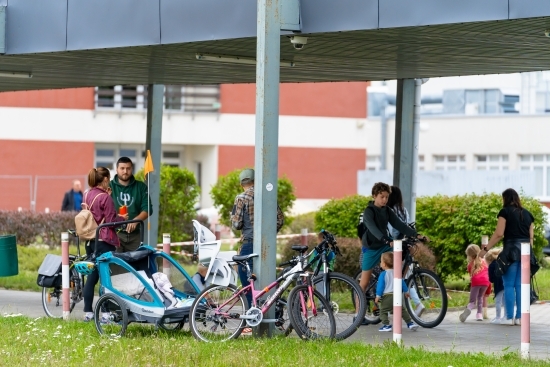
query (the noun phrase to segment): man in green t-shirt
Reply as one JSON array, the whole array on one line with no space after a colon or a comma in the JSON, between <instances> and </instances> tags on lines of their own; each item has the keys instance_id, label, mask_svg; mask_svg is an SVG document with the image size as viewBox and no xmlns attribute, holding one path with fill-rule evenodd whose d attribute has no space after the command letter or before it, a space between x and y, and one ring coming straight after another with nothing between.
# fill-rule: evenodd
<instances>
[{"instance_id":1,"label":"man in green t-shirt","mask_svg":"<svg viewBox=\"0 0 550 367\"><path fill-rule=\"evenodd\" d=\"M111 194L117 210L126 204L129 220L141 220L145 221L152 213L152 205L148 197L148 187L143 181L137 181L133 175L133 164L130 158L126 157L122 157L117 160L116 169L117 173L110 182ZM123 229L118 232L121 246L116 250L119 252L124 252L136 250L141 245L139 223L129 223Z\"/></svg>"}]
</instances>

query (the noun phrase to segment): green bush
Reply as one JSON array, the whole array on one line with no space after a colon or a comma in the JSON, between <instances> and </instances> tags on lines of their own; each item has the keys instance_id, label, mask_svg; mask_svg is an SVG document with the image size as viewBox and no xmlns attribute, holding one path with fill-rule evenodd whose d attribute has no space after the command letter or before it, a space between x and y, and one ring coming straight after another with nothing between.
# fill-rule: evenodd
<instances>
[{"instance_id":1,"label":"green bush","mask_svg":"<svg viewBox=\"0 0 550 367\"><path fill-rule=\"evenodd\" d=\"M218 210L220 217L220 222L224 225L232 229L230 218L231 212L236 196L243 191L239 181L239 175L242 169L237 169L224 176L219 176L217 183L213 186L210 194L214 202L214 205ZM292 221L290 215L290 211L295 200L294 189L292 182L288 178L284 177L278 179L277 187L278 189L277 196L278 204L285 216L285 223L283 228L289 225ZM238 231L233 231L236 236Z\"/></svg>"},{"instance_id":2,"label":"green bush","mask_svg":"<svg viewBox=\"0 0 550 367\"><path fill-rule=\"evenodd\" d=\"M171 233L171 242L180 242L192 239L193 235L191 222L196 216L196 205L199 199L200 189L193 173L185 168L174 167L162 164L160 174L159 224L158 237L158 243L162 243L162 233ZM144 181L143 168L135 175L137 179Z\"/></svg>"},{"instance_id":3,"label":"green bush","mask_svg":"<svg viewBox=\"0 0 550 367\"><path fill-rule=\"evenodd\" d=\"M497 221L497 215L502 206L501 195L497 194L474 195L474 194L450 197L444 196L422 197L417 199L416 216L416 227L419 232L430 237L431 241L428 246L431 251L426 254L424 248L415 256L424 267L431 268L435 265L435 269L440 276L445 279L452 276L460 277L464 273L465 265L465 248L471 243L481 244L481 235L490 235L494 232ZM341 237L356 238L356 227L359 215L365 208L370 198L358 195L354 195L340 199L333 199L320 208L315 217L316 232L323 228ZM537 200L527 197L522 197L522 205L533 214L535 221L535 227L534 250L537 257L541 257L542 249L547 243L544 234L543 224L546 220L540 204ZM430 256L432 251L436 259Z\"/></svg>"},{"instance_id":4,"label":"green bush","mask_svg":"<svg viewBox=\"0 0 550 367\"><path fill-rule=\"evenodd\" d=\"M449 197L445 196L423 197L417 200L416 222L418 230L431 238L430 246L438 258L437 271L443 278L462 275L465 271L465 249L470 243L480 244L482 234L491 236L495 229L497 221L497 215L502 207L502 199L500 194L490 194L480 195L470 194L466 195ZM538 201L529 197L521 197L522 205L533 214L535 221L535 227L534 250L536 255L541 256L542 249L547 243L544 237L543 223L546 221L545 216Z\"/></svg>"},{"instance_id":5,"label":"green bush","mask_svg":"<svg viewBox=\"0 0 550 367\"><path fill-rule=\"evenodd\" d=\"M291 221L289 225L285 229L284 233L291 234L300 234L302 229L308 229L308 232L312 232L315 231L315 218L316 212L311 212L302 214L291 217Z\"/></svg>"},{"instance_id":6,"label":"green bush","mask_svg":"<svg viewBox=\"0 0 550 367\"><path fill-rule=\"evenodd\" d=\"M355 195L337 199L332 199L320 208L315 215L315 229L318 233L322 228L339 237L352 238L357 238L357 227L359 215L363 212L371 198L359 195Z\"/></svg>"}]
</instances>

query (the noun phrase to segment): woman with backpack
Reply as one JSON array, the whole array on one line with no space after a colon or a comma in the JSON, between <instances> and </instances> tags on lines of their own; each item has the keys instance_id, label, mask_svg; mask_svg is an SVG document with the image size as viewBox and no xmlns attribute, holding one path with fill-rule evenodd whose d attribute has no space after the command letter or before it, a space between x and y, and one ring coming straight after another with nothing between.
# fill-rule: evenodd
<instances>
[{"instance_id":1,"label":"woman with backpack","mask_svg":"<svg viewBox=\"0 0 550 367\"><path fill-rule=\"evenodd\" d=\"M521 243L529 243L533 246L534 230L534 217L530 212L522 207L518 193L513 189L509 188L502 193L503 207L499 212L497 216L498 219L496 228L487 245L483 247L480 253L480 257L484 257L488 251L502 239L504 246L499 258L502 256L505 261L509 263L509 267L502 276L504 287L504 295L506 318L500 322L504 325L520 325L521 313ZM514 304L516 308L514 319Z\"/></svg>"},{"instance_id":2,"label":"woman with backpack","mask_svg":"<svg viewBox=\"0 0 550 367\"><path fill-rule=\"evenodd\" d=\"M108 169L104 167L99 167L90 169L88 176L88 184L91 189L85 193L82 206L92 213L94 219L97 224L117 222L127 220L128 214L124 216L118 215L115 209L114 202L110 195L110 189L109 185L110 177L110 173ZM120 244L114 227L102 227L99 232L99 237L97 240L97 248L93 248L96 241L92 240L86 242L86 252L89 258L94 254L98 256L106 252L115 251ZM92 307L95 286L99 280L99 274L96 268L87 278L83 291L84 295L84 321L87 322L94 319Z\"/></svg>"}]
</instances>

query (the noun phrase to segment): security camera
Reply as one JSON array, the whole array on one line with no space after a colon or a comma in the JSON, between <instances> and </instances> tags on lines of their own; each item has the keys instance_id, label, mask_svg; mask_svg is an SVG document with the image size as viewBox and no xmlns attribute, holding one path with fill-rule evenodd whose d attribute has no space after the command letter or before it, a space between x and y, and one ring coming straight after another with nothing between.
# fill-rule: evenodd
<instances>
[{"instance_id":1,"label":"security camera","mask_svg":"<svg viewBox=\"0 0 550 367\"><path fill-rule=\"evenodd\" d=\"M550 37L550 29L546 29L544 33L546 37Z\"/></svg>"},{"instance_id":2,"label":"security camera","mask_svg":"<svg viewBox=\"0 0 550 367\"><path fill-rule=\"evenodd\" d=\"M290 39L291 43L296 50L302 50L305 46L307 43L308 38L307 37L299 36L291 36Z\"/></svg>"}]
</instances>

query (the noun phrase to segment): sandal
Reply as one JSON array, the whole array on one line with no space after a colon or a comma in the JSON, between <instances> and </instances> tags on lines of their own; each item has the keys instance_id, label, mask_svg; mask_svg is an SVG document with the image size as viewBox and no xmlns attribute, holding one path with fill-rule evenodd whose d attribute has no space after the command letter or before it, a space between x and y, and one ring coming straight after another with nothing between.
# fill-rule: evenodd
<instances>
[{"instance_id":1,"label":"sandal","mask_svg":"<svg viewBox=\"0 0 550 367\"><path fill-rule=\"evenodd\" d=\"M242 332L242 334L248 334L252 333L252 328L249 327L245 327Z\"/></svg>"}]
</instances>

